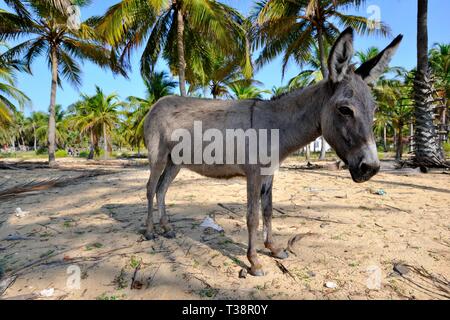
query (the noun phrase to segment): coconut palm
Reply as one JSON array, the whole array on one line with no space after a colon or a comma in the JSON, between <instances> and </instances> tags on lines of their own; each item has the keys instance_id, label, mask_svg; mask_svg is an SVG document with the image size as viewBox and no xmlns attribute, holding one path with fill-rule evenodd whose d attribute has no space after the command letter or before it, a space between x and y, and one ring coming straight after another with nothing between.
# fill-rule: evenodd
<instances>
[{"instance_id":1,"label":"coconut palm","mask_svg":"<svg viewBox=\"0 0 450 320\"><path fill-rule=\"evenodd\" d=\"M186 80L189 75L193 77L198 69L202 69L202 62L210 60L204 43L211 43L224 54L246 53L246 33L243 25L244 19L236 10L215 0L123 0L107 10L104 17L98 19L97 29L108 39L110 43L120 48L122 52L122 60L127 62L131 51L142 45L145 47L141 60L141 73L146 74L152 73L158 60L161 55L168 61L171 71L179 76L180 95L186 95ZM248 59L242 58L242 64L248 63Z\"/></svg>"},{"instance_id":2,"label":"coconut palm","mask_svg":"<svg viewBox=\"0 0 450 320\"><path fill-rule=\"evenodd\" d=\"M91 120L93 110L92 103L92 97L82 93L80 100L69 106L68 110L70 114L69 122L71 127L80 132L80 136L88 136L89 142L89 153L87 159L91 161L94 157L95 153L99 154L99 150L98 146L101 134L101 127L89 125Z\"/></svg>"},{"instance_id":3,"label":"coconut palm","mask_svg":"<svg viewBox=\"0 0 450 320\"><path fill-rule=\"evenodd\" d=\"M109 67L115 72L123 72L117 64L112 52L101 44L93 29L85 23L81 24L78 30L71 29L67 23L70 14L57 9L47 1L37 0L27 1L6 1L13 12L0 11L0 40L15 40L24 36L27 39L7 51L3 56L10 58L21 57L29 69L36 57L44 55L51 70L51 92L50 96L48 140L49 164L55 163L55 138L56 132L55 111L57 86L61 84L61 77L66 79L75 86L81 85L81 69L77 60L87 59L103 67Z\"/></svg>"},{"instance_id":4,"label":"coconut palm","mask_svg":"<svg viewBox=\"0 0 450 320\"><path fill-rule=\"evenodd\" d=\"M59 147L63 148L68 135L68 131L66 119L66 113L63 109L61 105L57 104L55 107L55 148ZM37 142L41 145L46 145L49 139L49 129L48 125L49 121L49 114L45 114L45 118L38 122L39 126L36 128L35 133L37 138Z\"/></svg>"},{"instance_id":5,"label":"coconut palm","mask_svg":"<svg viewBox=\"0 0 450 320\"><path fill-rule=\"evenodd\" d=\"M231 96L232 98L237 100L256 99L263 99L263 94L269 94L272 92L268 90L259 89L259 88L255 86L250 84L242 83L236 82L238 83L233 83L229 85L229 89L231 92Z\"/></svg>"},{"instance_id":6,"label":"coconut palm","mask_svg":"<svg viewBox=\"0 0 450 320\"><path fill-rule=\"evenodd\" d=\"M380 113L382 118L389 119L396 133L396 160L399 161L402 159L403 149L403 142L404 138L403 131L413 115L413 111L412 88L411 83L408 83L407 77L405 81L393 80L385 80L374 88L374 92L378 103L379 108L378 113Z\"/></svg>"},{"instance_id":7,"label":"coconut palm","mask_svg":"<svg viewBox=\"0 0 450 320\"><path fill-rule=\"evenodd\" d=\"M443 154L440 150L434 123L434 108L432 102L432 89L431 80L428 68L429 67L428 50L428 0L418 0L417 39L417 69L414 84L415 114L415 132L414 136L415 146L415 155L414 160L415 164L423 167L437 167L442 166L444 161Z\"/></svg>"},{"instance_id":8,"label":"coconut palm","mask_svg":"<svg viewBox=\"0 0 450 320\"><path fill-rule=\"evenodd\" d=\"M177 84L169 75L166 71L159 72L156 72L148 77L144 78L144 83L147 89L146 95L145 99L133 96L128 97L127 101L131 109L128 113L126 126L128 128L124 131L127 136L127 140L134 146L138 147L138 154L140 146L144 139L143 125L146 116L155 102L165 96L173 94L173 91Z\"/></svg>"},{"instance_id":9,"label":"coconut palm","mask_svg":"<svg viewBox=\"0 0 450 320\"><path fill-rule=\"evenodd\" d=\"M21 108L23 108L30 100L23 92L18 89L17 90L15 73L18 71L23 71L23 66L18 61L14 61L10 59L0 58L0 125L5 125L12 122L14 112ZM6 45L0 42L0 46L6 47Z\"/></svg>"},{"instance_id":10,"label":"coconut palm","mask_svg":"<svg viewBox=\"0 0 450 320\"><path fill-rule=\"evenodd\" d=\"M259 25L259 36L256 42L257 47L262 47L261 53L256 62L259 66L266 64L282 53L283 59L282 73L284 74L288 63L291 59L301 66L309 61L315 44L317 44L320 60L320 69L325 79L328 75L327 58L325 49L326 43L332 44L339 34L339 30L336 24L346 27L351 27L361 34L369 34L374 33L384 35L389 34L389 28L381 22L379 28L372 28L369 20L365 17L346 14L342 12L349 7L359 8L365 2L361 0L293 0L289 1L281 0L262 0L257 2L253 13L253 17Z\"/></svg>"},{"instance_id":11,"label":"coconut palm","mask_svg":"<svg viewBox=\"0 0 450 320\"><path fill-rule=\"evenodd\" d=\"M47 125L48 121L47 119L48 117L42 112L33 112L30 116L26 118L26 130L28 134L32 136L33 140L33 147L34 151L37 151L37 147L38 139L37 131L40 127L41 128L45 129Z\"/></svg>"},{"instance_id":12,"label":"coconut palm","mask_svg":"<svg viewBox=\"0 0 450 320\"><path fill-rule=\"evenodd\" d=\"M72 108L79 109L78 114L74 120L82 132L91 134L91 146L98 142L100 135L103 139L104 155L106 159L111 154L112 148L112 140L111 138L112 132L117 126L119 122L119 107L124 106L123 102L119 100L119 96L114 93L107 95L97 86L95 95L91 96L85 96L81 103L75 104Z\"/></svg>"}]
</instances>

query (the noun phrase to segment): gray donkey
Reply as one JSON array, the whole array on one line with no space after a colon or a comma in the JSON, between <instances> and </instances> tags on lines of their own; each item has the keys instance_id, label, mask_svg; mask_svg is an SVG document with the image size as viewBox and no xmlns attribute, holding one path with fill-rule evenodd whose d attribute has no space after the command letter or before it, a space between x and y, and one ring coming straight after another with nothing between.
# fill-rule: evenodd
<instances>
[{"instance_id":1,"label":"gray donkey","mask_svg":"<svg viewBox=\"0 0 450 320\"><path fill-rule=\"evenodd\" d=\"M233 164L228 162L204 163L190 162L180 163L173 161L173 152L179 142L173 140L173 133L181 128L194 136L195 121L201 121L204 129L212 129L224 134L228 129L255 130L264 129L268 130L279 129L278 154L280 163L292 153L323 135L339 156L348 166L353 180L358 183L367 181L379 172L380 166L373 131L374 113L376 106L369 87L386 69L402 39L402 35L398 36L388 47L375 57L354 70L351 60L353 56L353 30L349 27L338 38L331 51L328 61L329 77L315 85L289 93L272 101L254 100L227 101L171 96L160 99L154 106L145 121L145 139L151 171L147 187L148 213L145 237L149 240L155 238L153 218L153 200L156 193L160 222L166 237L174 237L175 234L169 223L165 207L165 196L169 186L178 174L181 167L187 168L204 176L223 179L241 176L247 178L247 224L249 237L247 256L251 266L248 273L261 277L264 273L257 256L256 245L260 204L262 209L264 242L265 246L275 258L284 259L288 256L287 252L274 244L271 225L272 213L272 195L273 173L269 175L261 175L261 169L268 164L246 162ZM248 147L247 140L244 147Z\"/></svg>"}]
</instances>

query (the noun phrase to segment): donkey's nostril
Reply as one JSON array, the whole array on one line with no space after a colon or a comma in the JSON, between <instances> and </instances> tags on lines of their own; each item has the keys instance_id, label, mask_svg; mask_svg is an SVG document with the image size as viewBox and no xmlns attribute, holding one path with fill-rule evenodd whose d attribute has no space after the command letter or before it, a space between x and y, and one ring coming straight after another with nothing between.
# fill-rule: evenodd
<instances>
[{"instance_id":1,"label":"donkey's nostril","mask_svg":"<svg viewBox=\"0 0 450 320\"><path fill-rule=\"evenodd\" d=\"M374 165L368 164L364 162L362 162L359 167L361 172L361 173L365 174L369 174L374 175L380 170L380 166L378 165Z\"/></svg>"}]
</instances>

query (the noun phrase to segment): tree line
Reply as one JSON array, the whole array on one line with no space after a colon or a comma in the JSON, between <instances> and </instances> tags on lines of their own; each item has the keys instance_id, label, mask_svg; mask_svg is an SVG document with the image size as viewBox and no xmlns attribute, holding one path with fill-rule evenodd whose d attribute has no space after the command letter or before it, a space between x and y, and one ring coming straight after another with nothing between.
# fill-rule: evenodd
<instances>
[{"instance_id":1,"label":"tree line","mask_svg":"<svg viewBox=\"0 0 450 320\"><path fill-rule=\"evenodd\" d=\"M14 147L18 145L48 152L50 165L55 163L56 150L77 146L88 149L87 158L93 158L95 153L111 154L114 145L118 148L128 147L140 151L143 146L143 120L154 103L163 96L175 93L178 87L180 95L203 96L221 99L261 99L286 93L309 85L327 77L328 73L326 61L330 47L339 34L340 27L352 27L358 34L391 36L390 27L381 22L376 26L367 18L346 13L349 7L360 8L365 1L351 0L291 0L256 0L248 17L244 16L236 9L214 0L123 0L112 6L101 16L90 17L75 28L67 23L71 13L67 8L74 3L67 0L4 0L9 9L0 11L0 44L3 48L0 57L0 143ZM400 67L391 67L372 88L378 104L375 128L380 145L386 152L391 144L396 147L396 158L400 160L409 136L416 164L423 166L439 166L444 163L448 126L450 63L449 44L437 44L428 51L427 20L427 0L418 0L418 65L414 70L406 70ZM81 94L80 99L64 109L57 102L58 87L62 86L64 80L78 89L82 82L82 61L87 60L125 77L131 72L130 56L141 47L143 51L140 61L140 72L147 90L146 97L128 97L123 100L114 93L106 93L98 86L94 95ZM24 72L32 73L33 65L39 56L47 60L51 81L49 112L34 112L26 118L22 111L30 102L28 96L15 86L17 73ZM288 63L293 62L303 70L285 86L268 90L253 77L255 71L278 57L282 57L281 75L284 76ZM373 47L356 55L355 65L362 63L378 54L378 49ZM161 59L167 64L169 73L156 70L156 65ZM89 1L80 0L75 3L80 6L89 5Z\"/></svg>"}]
</instances>

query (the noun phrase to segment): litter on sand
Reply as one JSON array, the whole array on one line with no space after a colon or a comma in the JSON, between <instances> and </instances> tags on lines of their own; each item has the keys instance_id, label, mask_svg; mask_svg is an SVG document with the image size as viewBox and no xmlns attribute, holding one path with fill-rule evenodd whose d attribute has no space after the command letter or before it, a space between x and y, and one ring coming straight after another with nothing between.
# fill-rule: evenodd
<instances>
[{"instance_id":1,"label":"litter on sand","mask_svg":"<svg viewBox=\"0 0 450 320\"><path fill-rule=\"evenodd\" d=\"M332 289L336 289L338 287L336 283L334 282L326 282L325 285L325 287Z\"/></svg>"},{"instance_id":2,"label":"litter on sand","mask_svg":"<svg viewBox=\"0 0 450 320\"><path fill-rule=\"evenodd\" d=\"M48 288L50 289L45 289L39 292L39 294L43 297L52 297L54 294L54 290L55 292L54 288Z\"/></svg>"},{"instance_id":3,"label":"litter on sand","mask_svg":"<svg viewBox=\"0 0 450 320\"><path fill-rule=\"evenodd\" d=\"M210 228L214 230L219 232L223 232L224 230L222 227L215 223L213 219L210 217L206 217L200 225L200 227L206 228Z\"/></svg>"},{"instance_id":4,"label":"litter on sand","mask_svg":"<svg viewBox=\"0 0 450 320\"><path fill-rule=\"evenodd\" d=\"M15 212L15 216L19 218L23 218L27 216L30 213L27 211L21 211L23 210L19 207L17 208L16 208Z\"/></svg>"}]
</instances>

